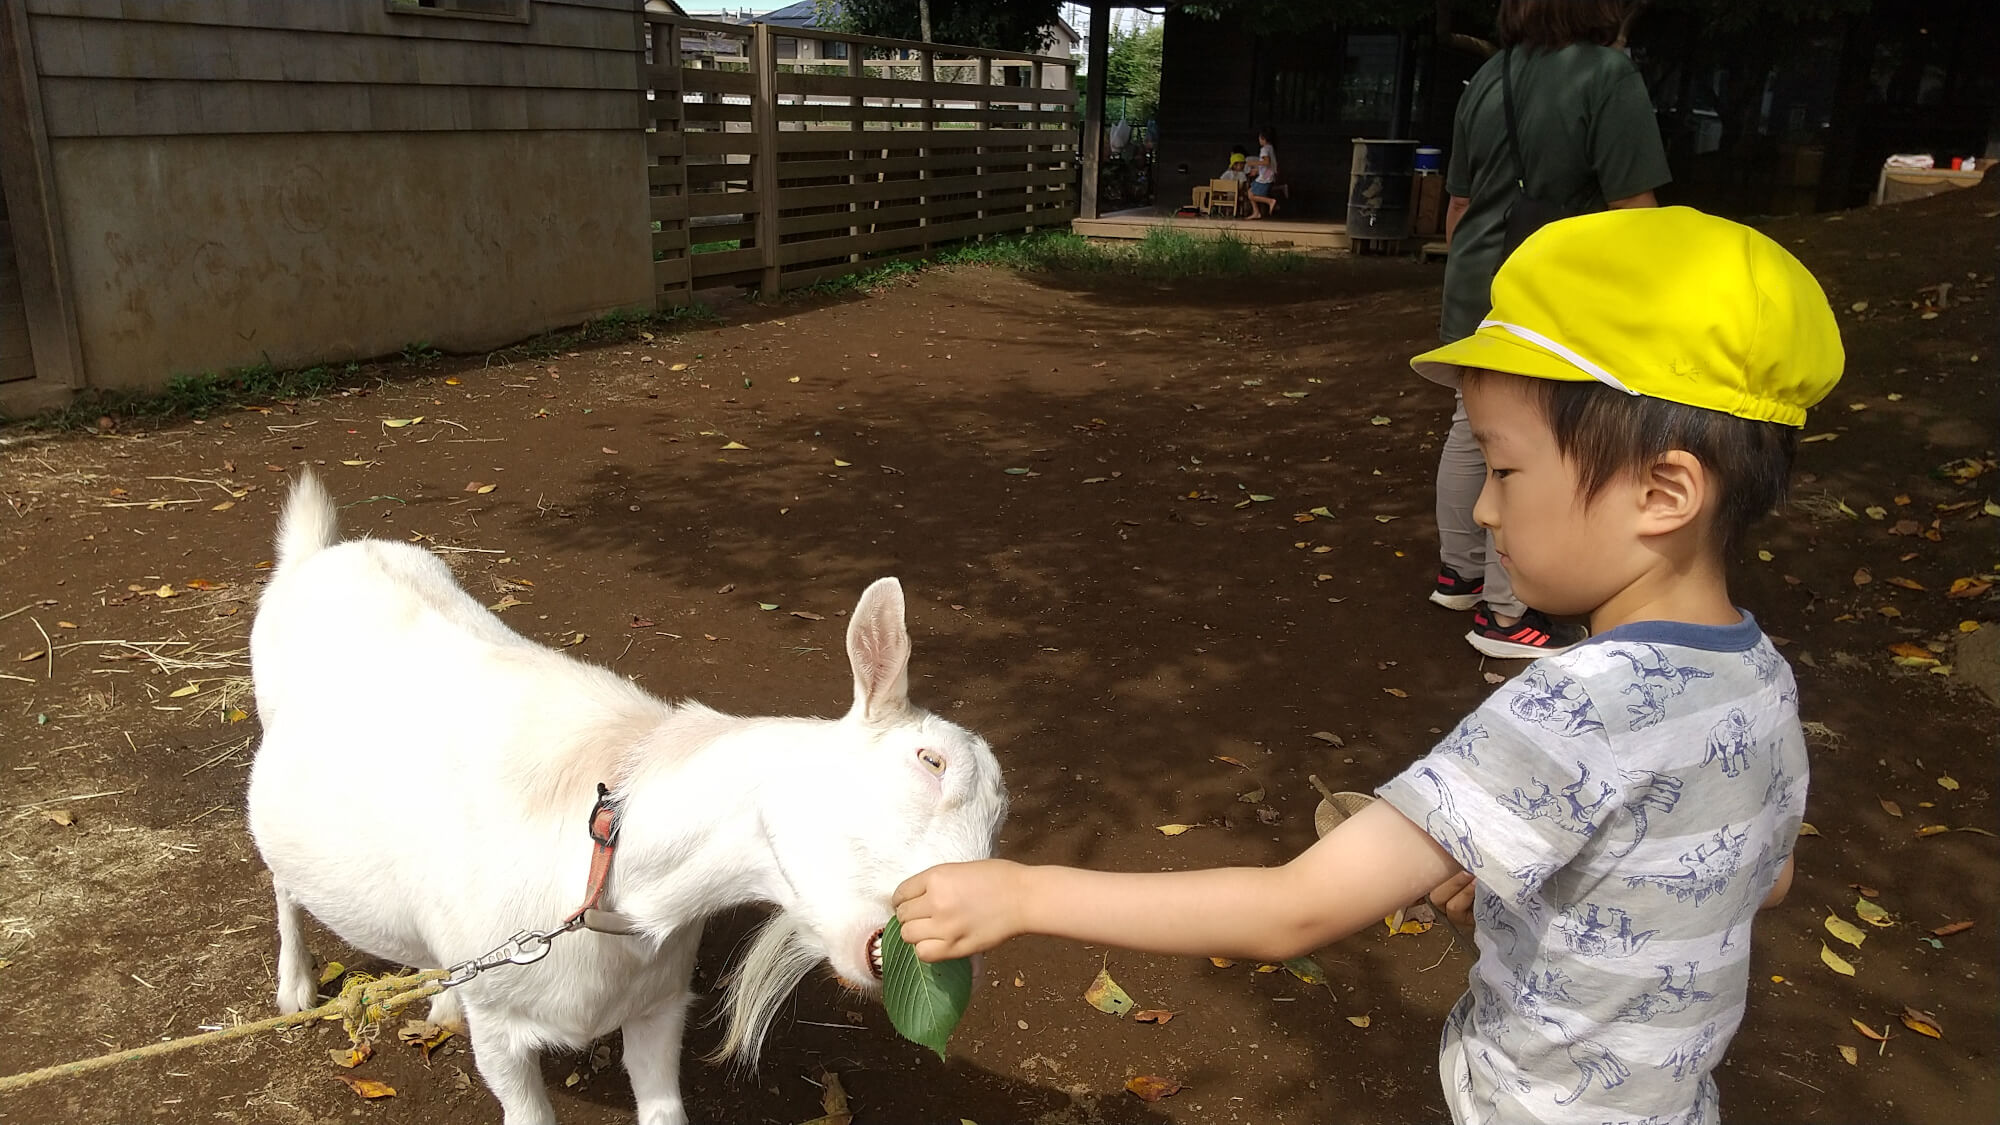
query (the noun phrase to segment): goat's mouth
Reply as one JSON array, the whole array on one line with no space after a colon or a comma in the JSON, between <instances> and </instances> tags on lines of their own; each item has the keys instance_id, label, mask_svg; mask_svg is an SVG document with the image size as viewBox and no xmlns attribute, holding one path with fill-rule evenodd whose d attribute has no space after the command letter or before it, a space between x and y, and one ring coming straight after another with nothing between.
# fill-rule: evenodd
<instances>
[{"instance_id":1,"label":"goat's mouth","mask_svg":"<svg viewBox=\"0 0 2000 1125\"><path fill-rule=\"evenodd\" d=\"M883 952L882 946L885 930L879 928L869 938L866 944L867 963L874 979L878 982L882 980L884 975Z\"/></svg>"}]
</instances>

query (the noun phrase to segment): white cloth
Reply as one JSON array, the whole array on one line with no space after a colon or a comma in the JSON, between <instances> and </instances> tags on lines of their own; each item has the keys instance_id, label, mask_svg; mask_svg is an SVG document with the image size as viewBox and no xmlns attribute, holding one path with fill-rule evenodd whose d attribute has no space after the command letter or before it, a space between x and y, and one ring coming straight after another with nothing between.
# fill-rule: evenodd
<instances>
[{"instance_id":1,"label":"white cloth","mask_svg":"<svg viewBox=\"0 0 2000 1125\"><path fill-rule=\"evenodd\" d=\"M1267 144L1260 146L1259 155L1259 165L1256 176L1256 182L1267 184L1274 182L1276 174L1276 160L1273 146Z\"/></svg>"},{"instance_id":2,"label":"white cloth","mask_svg":"<svg viewBox=\"0 0 2000 1125\"><path fill-rule=\"evenodd\" d=\"M1498 690L1424 758L1378 790L1383 798L1424 829L1476 878L1477 964L1442 1036L1440 1074L1458 1123L1716 1125L1719 1113L1713 1071L1741 1020L1748 986L1751 921L1791 854L1803 813L1808 767L1792 671L1747 613L1734 627L1651 622L1622 627L1539 662Z\"/></svg>"}]
</instances>

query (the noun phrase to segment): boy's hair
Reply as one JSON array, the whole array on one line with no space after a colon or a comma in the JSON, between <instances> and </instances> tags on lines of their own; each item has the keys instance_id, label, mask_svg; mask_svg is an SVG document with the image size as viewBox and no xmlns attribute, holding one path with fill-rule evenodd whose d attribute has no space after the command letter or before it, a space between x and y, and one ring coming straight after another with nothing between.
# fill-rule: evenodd
<instances>
[{"instance_id":1,"label":"boy's hair","mask_svg":"<svg viewBox=\"0 0 2000 1125\"><path fill-rule=\"evenodd\" d=\"M1576 467L1583 502L1590 500L1621 475L1639 472L1669 451L1682 450L1696 458L1713 476L1719 496L1712 525L1721 535L1724 552L1734 552L1757 521L1785 502L1799 430L1779 423L1744 419L1729 414L1652 397L1630 395L1600 383L1528 379L1560 454ZM1493 373L1469 368L1462 378L1469 383Z\"/></svg>"},{"instance_id":2,"label":"boy's hair","mask_svg":"<svg viewBox=\"0 0 2000 1125\"><path fill-rule=\"evenodd\" d=\"M1556 50L1578 42L1609 46L1619 38L1634 6L1624 0L1502 0L1496 22L1496 37L1503 47L1522 46L1532 50Z\"/></svg>"}]
</instances>

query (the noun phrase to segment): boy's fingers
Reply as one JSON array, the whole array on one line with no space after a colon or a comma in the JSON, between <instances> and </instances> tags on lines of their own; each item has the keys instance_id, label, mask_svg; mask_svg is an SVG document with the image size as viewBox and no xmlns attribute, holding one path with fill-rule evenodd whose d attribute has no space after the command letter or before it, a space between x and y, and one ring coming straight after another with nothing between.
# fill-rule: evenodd
<instances>
[{"instance_id":1,"label":"boy's fingers","mask_svg":"<svg viewBox=\"0 0 2000 1125\"><path fill-rule=\"evenodd\" d=\"M892 894L892 906L899 908L907 901L920 897L924 894L927 887L929 870L926 870L910 877L901 883Z\"/></svg>"}]
</instances>

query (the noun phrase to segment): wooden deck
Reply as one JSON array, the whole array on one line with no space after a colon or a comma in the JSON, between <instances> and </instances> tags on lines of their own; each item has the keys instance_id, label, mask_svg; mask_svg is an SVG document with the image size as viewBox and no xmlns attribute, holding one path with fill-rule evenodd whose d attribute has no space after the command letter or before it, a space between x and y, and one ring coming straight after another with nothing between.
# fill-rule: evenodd
<instances>
[{"instance_id":1,"label":"wooden deck","mask_svg":"<svg viewBox=\"0 0 2000 1125\"><path fill-rule=\"evenodd\" d=\"M1111 239L1141 239L1154 227L1166 226L1210 236L1225 232L1242 240L1260 245L1301 249L1348 250L1349 246L1344 223L1294 221L1276 218L1261 220L1178 217L1151 209L1138 209L1111 213L1096 219L1074 219L1071 224L1074 232L1085 237Z\"/></svg>"}]
</instances>

